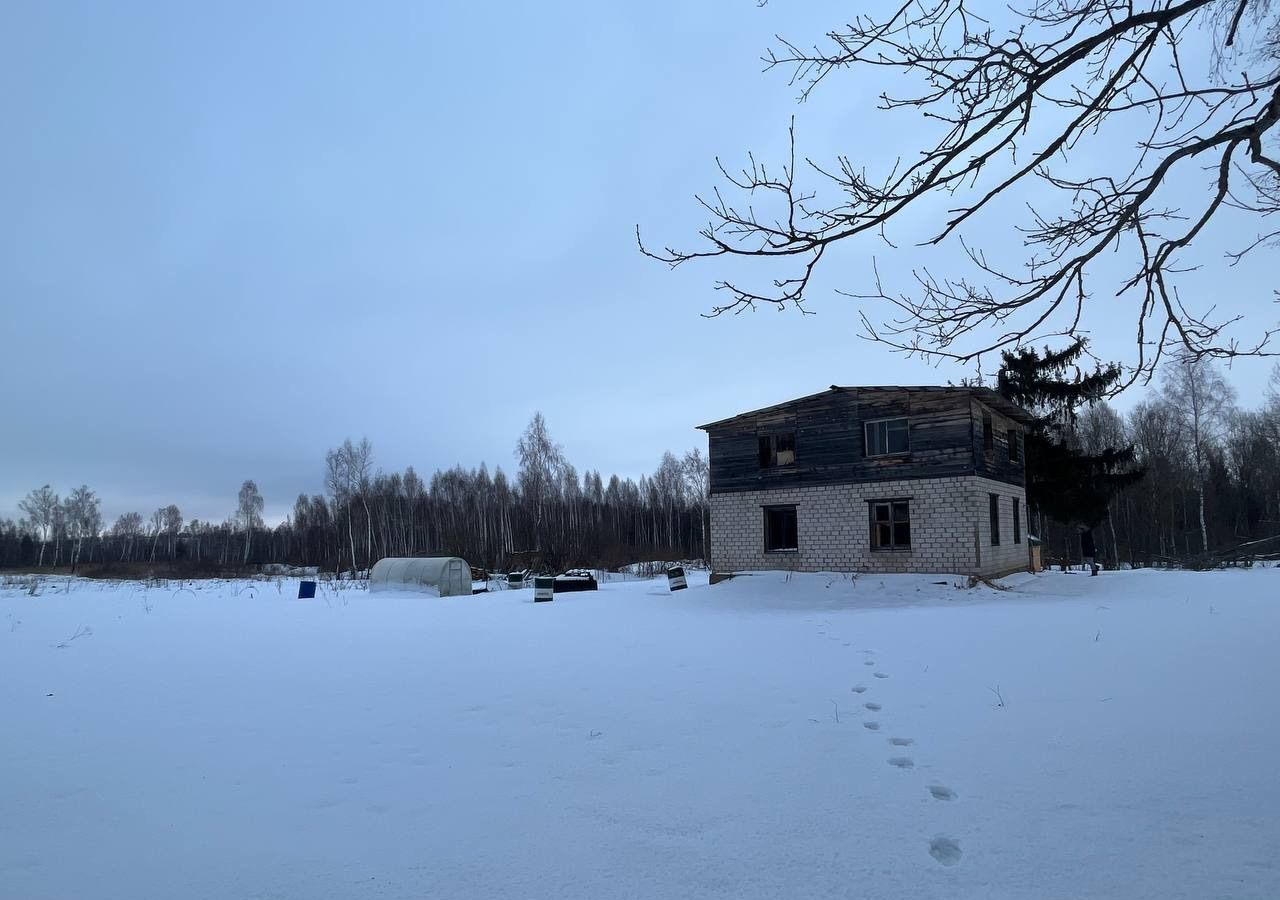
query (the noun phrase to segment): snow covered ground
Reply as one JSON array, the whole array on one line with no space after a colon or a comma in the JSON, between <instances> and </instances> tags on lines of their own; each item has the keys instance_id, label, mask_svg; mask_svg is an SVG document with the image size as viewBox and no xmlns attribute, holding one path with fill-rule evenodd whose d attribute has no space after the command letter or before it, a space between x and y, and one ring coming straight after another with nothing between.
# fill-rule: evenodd
<instances>
[{"instance_id":1,"label":"snow covered ground","mask_svg":"<svg viewBox=\"0 0 1280 900\"><path fill-rule=\"evenodd\" d=\"M668 594L664 580L614 583L535 606L529 590L444 599L345 591L299 602L295 583L197 582L184 586L47 582L39 596L0 589L0 898L648 898L1274 898L1280 895L1280 653L1280 568L1207 574L1150 572L1017 576L1006 591L961 588L937 576L755 576Z\"/></svg>"}]
</instances>

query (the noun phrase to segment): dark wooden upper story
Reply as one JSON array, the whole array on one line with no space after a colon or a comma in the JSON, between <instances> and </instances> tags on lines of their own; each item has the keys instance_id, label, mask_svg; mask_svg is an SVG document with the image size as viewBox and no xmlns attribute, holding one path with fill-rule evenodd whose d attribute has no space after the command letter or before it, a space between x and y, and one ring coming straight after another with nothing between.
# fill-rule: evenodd
<instances>
[{"instance_id":1,"label":"dark wooden upper story","mask_svg":"<svg viewBox=\"0 0 1280 900\"><path fill-rule=\"evenodd\" d=\"M989 388L968 387L832 387L826 391L700 426L709 435L710 487L712 494L786 487L974 475L1021 486L1026 482L1022 435L1033 420L1030 414Z\"/></svg>"}]
</instances>

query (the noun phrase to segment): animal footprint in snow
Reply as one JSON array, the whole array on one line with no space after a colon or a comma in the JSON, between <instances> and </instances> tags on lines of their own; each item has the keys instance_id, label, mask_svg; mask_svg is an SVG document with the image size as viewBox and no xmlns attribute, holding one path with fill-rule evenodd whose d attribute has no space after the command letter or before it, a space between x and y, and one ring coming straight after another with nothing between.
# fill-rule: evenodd
<instances>
[{"instance_id":1,"label":"animal footprint in snow","mask_svg":"<svg viewBox=\"0 0 1280 900\"><path fill-rule=\"evenodd\" d=\"M858 684L851 688L852 692L859 694L864 693L868 688L864 685Z\"/></svg>"},{"instance_id":2,"label":"animal footprint in snow","mask_svg":"<svg viewBox=\"0 0 1280 900\"><path fill-rule=\"evenodd\" d=\"M878 722L872 721L867 721L863 723L865 729L875 731L879 730L880 726Z\"/></svg>"},{"instance_id":3,"label":"animal footprint in snow","mask_svg":"<svg viewBox=\"0 0 1280 900\"><path fill-rule=\"evenodd\" d=\"M895 746L908 746L913 744L914 742L913 738L907 737L890 737L889 742Z\"/></svg>"},{"instance_id":4,"label":"animal footprint in snow","mask_svg":"<svg viewBox=\"0 0 1280 900\"><path fill-rule=\"evenodd\" d=\"M874 677L881 679L885 679L889 678L889 675L881 672L873 673Z\"/></svg>"},{"instance_id":5,"label":"animal footprint in snow","mask_svg":"<svg viewBox=\"0 0 1280 900\"><path fill-rule=\"evenodd\" d=\"M892 757L887 761L891 765L900 768L905 769L914 767L914 761L908 757Z\"/></svg>"},{"instance_id":6,"label":"animal footprint in snow","mask_svg":"<svg viewBox=\"0 0 1280 900\"><path fill-rule=\"evenodd\" d=\"M957 798L957 793L944 785L934 784L928 787L931 794L935 799L946 801L951 801Z\"/></svg>"},{"instance_id":7,"label":"animal footprint in snow","mask_svg":"<svg viewBox=\"0 0 1280 900\"><path fill-rule=\"evenodd\" d=\"M962 851L957 841L944 835L938 835L930 843L930 855L941 864L948 866L957 864L961 859Z\"/></svg>"},{"instance_id":8,"label":"animal footprint in snow","mask_svg":"<svg viewBox=\"0 0 1280 900\"><path fill-rule=\"evenodd\" d=\"M865 708L871 711L876 712L880 711L882 708L881 704L873 702L868 702L864 704Z\"/></svg>"},{"instance_id":9,"label":"animal footprint in snow","mask_svg":"<svg viewBox=\"0 0 1280 900\"><path fill-rule=\"evenodd\" d=\"M866 660L865 662L864 660L864 665L869 666L874 666L876 661L872 660Z\"/></svg>"}]
</instances>

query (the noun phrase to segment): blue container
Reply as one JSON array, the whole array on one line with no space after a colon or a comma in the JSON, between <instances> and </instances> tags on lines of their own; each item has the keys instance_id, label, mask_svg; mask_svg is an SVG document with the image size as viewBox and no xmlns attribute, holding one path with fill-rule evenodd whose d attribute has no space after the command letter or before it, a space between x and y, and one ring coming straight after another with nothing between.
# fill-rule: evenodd
<instances>
[{"instance_id":1,"label":"blue container","mask_svg":"<svg viewBox=\"0 0 1280 900\"><path fill-rule=\"evenodd\" d=\"M313 581L304 580L299 583L298 599L314 599L316 591L317 583Z\"/></svg>"}]
</instances>

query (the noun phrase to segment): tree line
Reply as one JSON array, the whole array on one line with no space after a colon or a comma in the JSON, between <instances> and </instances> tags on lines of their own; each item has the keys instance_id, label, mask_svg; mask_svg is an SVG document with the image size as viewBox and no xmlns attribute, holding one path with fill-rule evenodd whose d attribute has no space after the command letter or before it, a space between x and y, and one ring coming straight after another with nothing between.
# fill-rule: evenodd
<instances>
[{"instance_id":1,"label":"tree line","mask_svg":"<svg viewBox=\"0 0 1280 900\"><path fill-rule=\"evenodd\" d=\"M476 566L499 571L511 568L561 568L574 565L613 568L641 560L706 558L709 474L706 456L696 448L679 457L667 451L653 474L634 479L588 471L581 475L549 433L544 417L538 412L516 444L517 470L512 478L501 469L455 467L437 471L425 480L410 466L402 473L377 470L370 441L347 441L324 455L324 493L298 495L287 520L272 528L263 523L264 500L254 480L246 480L239 490L235 511L222 522L185 520L176 503L150 513L127 512L108 525L102 520L99 497L86 485L61 498L48 484L31 491L21 503L19 520L0 519L0 566L122 568L129 564L164 565L193 571L230 570L276 563L332 571L363 571L384 556L458 555Z\"/></svg>"},{"instance_id":2,"label":"tree line","mask_svg":"<svg viewBox=\"0 0 1280 900\"><path fill-rule=\"evenodd\" d=\"M324 493L297 496L290 517L273 528L262 523L264 501L254 480L242 483L233 513L221 522L185 520L175 503L144 514L129 511L106 526L95 491L82 484L62 498L48 485L32 490L20 504L21 519L0 519L0 566L23 567L164 563L190 570L230 570L276 563L335 571L362 571L384 556L454 554L486 569L581 566L611 568L643 560L708 558L708 460L700 450L664 455L654 472L637 480L576 471L538 413L516 443L516 472L456 466L421 478L412 467L388 474L377 469L369 440L347 441L324 456ZM1048 560L1076 559L1081 528L1095 528L1101 555L1110 566L1211 562L1245 544L1280 553L1280 365L1276 368L1266 397L1252 407L1241 405L1216 364L1207 358L1169 359L1146 397L1124 415L1103 399L1117 369L1063 378L1084 347L1079 343L1058 354L1006 354L1000 389L1041 416L1051 438L1027 441L1028 501L1033 532L1042 539Z\"/></svg>"},{"instance_id":3,"label":"tree line","mask_svg":"<svg viewBox=\"0 0 1280 900\"><path fill-rule=\"evenodd\" d=\"M1182 356L1165 361L1151 392L1125 415L1103 400L1076 393L1045 418L1054 423L1063 456L1086 460L1084 467L1054 461L1054 470L1043 476L1034 469L1046 465L1043 451L1038 461L1028 440L1028 502L1048 558L1056 560L1079 558L1079 530L1094 527L1099 554L1109 565L1211 564L1230 558L1280 554L1280 365L1273 370L1267 394L1253 407L1242 405L1216 363L1205 357ZM1070 385L1087 385L1099 375L1078 376ZM1083 398L1078 414L1063 410ZM1054 404L1041 395L1041 411Z\"/></svg>"}]
</instances>

